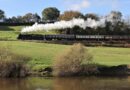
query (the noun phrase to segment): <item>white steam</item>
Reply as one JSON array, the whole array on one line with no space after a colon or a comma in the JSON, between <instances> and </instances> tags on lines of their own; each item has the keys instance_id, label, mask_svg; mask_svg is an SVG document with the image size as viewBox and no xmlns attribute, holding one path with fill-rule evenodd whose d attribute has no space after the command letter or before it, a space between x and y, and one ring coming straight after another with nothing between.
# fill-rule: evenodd
<instances>
[{"instance_id":1,"label":"white steam","mask_svg":"<svg viewBox=\"0 0 130 90\"><path fill-rule=\"evenodd\" d=\"M34 25L26 27L22 29L21 33L29 32L40 31L47 31L57 29L74 28L72 27L76 26L80 26L78 27L85 29L86 27L95 28L100 27L98 26L103 27L105 26L105 20L106 19L102 18L98 21L97 21L93 19L89 18L86 20L79 18L77 19L73 19L69 21L60 21L53 23L43 24L39 24L35 23Z\"/></svg>"}]
</instances>

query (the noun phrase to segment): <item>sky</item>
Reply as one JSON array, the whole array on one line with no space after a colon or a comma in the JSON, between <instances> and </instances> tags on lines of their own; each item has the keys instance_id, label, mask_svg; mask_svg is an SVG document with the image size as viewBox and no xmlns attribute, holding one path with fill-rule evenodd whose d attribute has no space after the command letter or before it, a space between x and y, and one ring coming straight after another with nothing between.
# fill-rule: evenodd
<instances>
[{"instance_id":1,"label":"sky","mask_svg":"<svg viewBox=\"0 0 130 90\"><path fill-rule=\"evenodd\" d=\"M42 10L48 7L54 7L58 8L61 12L62 13L67 10L74 10L79 11L84 14L89 13L95 13L99 15L106 15L111 11L113 10L123 12L121 13L125 16L129 16L130 14L130 0L0 0L0 9L4 11L5 11L6 17L9 17L21 15L25 15L27 13L38 13L41 17L41 14Z\"/></svg>"}]
</instances>

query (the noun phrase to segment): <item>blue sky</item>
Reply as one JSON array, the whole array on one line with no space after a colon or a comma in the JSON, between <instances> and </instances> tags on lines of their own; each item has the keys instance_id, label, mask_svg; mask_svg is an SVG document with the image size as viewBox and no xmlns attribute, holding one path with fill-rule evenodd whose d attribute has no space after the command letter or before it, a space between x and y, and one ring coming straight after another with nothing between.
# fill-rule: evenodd
<instances>
[{"instance_id":1,"label":"blue sky","mask_svg":"<svg viewBox=\"0 0 130 90\"><path fill-rule=\"evenodd\" d=\"M109 13L110 11L115 10L120 11L122 12L124 16L126 16L130 15L130 0L0 0L0 9L4 10L6 14L7 17L17 16L19 15L23 15L30 12L33 13L38 13L41 17L41 13L44 8L50 7L54 7L58 8L61 12L62 13L67 10L77 10L85 14L88 13L95 13L101 15L105 15Z\"/></svg>"}]
</instances>

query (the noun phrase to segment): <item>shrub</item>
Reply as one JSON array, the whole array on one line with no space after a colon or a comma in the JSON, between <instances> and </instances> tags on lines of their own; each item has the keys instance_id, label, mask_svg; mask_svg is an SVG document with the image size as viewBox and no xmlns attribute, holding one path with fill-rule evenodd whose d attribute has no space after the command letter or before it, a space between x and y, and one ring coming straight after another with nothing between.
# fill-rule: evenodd
<instances>
[{"instance_id":1,"label":"shrub","mask_svg":"<svg viewBox=\"0 0 130 90\"><path fill-rule=\"evenodd\" d=\"M16 54L10 51L12 50L8 49L10 48L0 47L0 77L23 77L27 75L27 70L28 72L27 67L25 64L30 58L25 56Z\"/></svg>"},{"instance_id":2,"label":"shrub","mask_svg":"<svg viewBox=\"0 0 130 90\"><path fill-rule=\"evenodd\" d=\"M74 44L73 46L67 49L59 55L56 56L55 61L53 67L54 71L53 69L53 74L56 76L71 76L79 74L83 70L82 66L85 65L90 64L92 61L92 55L90 54L89 53L87 49L81 44Z\"/></svg>"}]
</instances>

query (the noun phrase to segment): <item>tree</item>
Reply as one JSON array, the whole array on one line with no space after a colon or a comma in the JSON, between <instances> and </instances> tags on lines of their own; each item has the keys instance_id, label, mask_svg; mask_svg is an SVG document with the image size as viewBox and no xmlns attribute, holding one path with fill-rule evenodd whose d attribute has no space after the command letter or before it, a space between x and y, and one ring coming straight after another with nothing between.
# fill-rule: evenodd
<instances>
[{"instance_id":1,"label":"tree","mask_svg":"<svg viewBox=\"0 0 130 90\"><path fill-rule=\"evenodd\" d=\"M85 19L86 19L90 18L95 20L99 20L99 16L93 13L89 13L85 15Z\"/></svg>"},{"instance_id":2,"label":"tree","mask_svg":"<svg viewBox=\"0 0 130 90\"><path fill-rule=\"evenodd\" d=\"M41 18L40 17L37 13L33 14L32 13L28 13L23 16L23 21L26 22L39 22Z\"/></svg>"},{"instance_id":3,"label":"tree","mask_svg":"<svg viewBox=\"0 0 130 90\"><path fill-rule=\"evenodd\" d=\"M22 23L24 23L25 22L22 16L17 16L17 22Z\"/></svg>"},{"instance_id":4,"label":"tree","mask_svg":"<svg viewBox=\"0 0 130 90\"><path fill-rule=\"evenodd\" d=\"M126 16L124 22L130 29L130 16Z\"/></svg>"},{"instance_id":5,"label":"tree","mask_svg":"<svg viewBox=\"0 0 130 90\"><path fill-rule=\"evenodd\" d=\"M77 11L65 11L61 16L60 14L59 20L64 20L68 21L74 18L83 18L84 17L83 14Z\"/></svg>"},{"instance_id":6,"label":"tree","mask_svg":"<svg viewBox=\"0 0 130 90\"><path fill-rule=\"evenodd\" d=\"M0 19L3 19L5 16L5 14L3 10L0 10Z\"/></svg>"},{"instance_id":7,"label":"tree","mask_svg":"<svg viewBox=\"0 0 130 90\"><path fill-rule=\"evenodd\" d=\"M7 23L12 23L12 19L10 18L5 18L4 22L5 21Z\"/></svg>"},{"instance_id":8,"label":"tree","mask_svg":"<svg viewBox=\"0 0 130 90\"><path fill-rule=\"evenodd\" d=\"M8 23L24 23L26 21L24 21L22 16L16 16L18 17L13 16L12 18L8 18L4 21Z\"/></svg>"},{"instance_id":9,"label":"tree","mask_svg":"<svg viewBox=\"0 0 130 90\"><path fill-rule=\"evenodd\" d=\"M39 22L41 19L41 18L36 12L33 16L33 18L35 22Z\"/></svg>"},{"instance_id":10,"label":"tree","mask_svg":"<svg viewBox=\"0 0 130 90\"><path fill-rule=\"evenodd\" d=\"M11 20L13 23L17 23L18 21L17 17L13 16L11 19Z\"/></svg>"},{"instance_id":11,"label":"tree","mask_svg":"<svg viewBox=\"0 0 130 90\"><path fill-rule=\"evenodd\" d=\"M57 8L53 7L51 7L44 9L42 12L42 16L43 20L57 20L58 16L59 18L60 12Z\"/></svg>"},{"instance_id":12,"label":"tree","mask_svg":"<svg viewBox=\"0 0 130 90\"><path fill-rule=\"evenodd\" d=\"M110 14L109 13L106 17L106 28L105 26L106 30L106 34L117 34L115 35L119 34L123 34L122 31L123 26L124 28L122 17L122 13L118 11L111 11Z\"/></svg>"},{"instance_id":13,"label":"tree","mask_svg":"<svg viewBox=\"0 0 130 90\"><path fill-rule=\"evenodd\" d=\"M114 24L115 24L122 20L122 13L118 11L111 11L109 15L107 15L107 21L109 21L113 23Z\"/></svg>"},{"instance_id":14,"label":"tree","mask_svg":"<svg viewBox=\"0 0 130 90\"><path fill-rule=\"evenodd\" d=\"M32 13L28 13L24 15L23 18L25 22L32 22L33 16L33 14Z\"/></svg>"}]
</instances>

